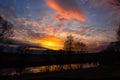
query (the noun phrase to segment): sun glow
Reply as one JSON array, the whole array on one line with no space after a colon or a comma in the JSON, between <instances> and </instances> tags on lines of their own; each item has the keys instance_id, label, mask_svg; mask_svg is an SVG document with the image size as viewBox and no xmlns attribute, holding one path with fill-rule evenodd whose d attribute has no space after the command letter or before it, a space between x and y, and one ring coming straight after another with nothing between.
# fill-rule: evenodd
<instances>
[{"instance_id":1,"label":"sun glow","mask_svg":"<svg viewBox=\"0 0 120 80\"><path fill-rule=\"evenodd\" d=\"M63 40L60 39L55 37L46 37L40 40L35 40L33 43L39 44L41 46L48 49L57 50L63 49L63 44L64 46Z\"/></svg>"}]
</instances>

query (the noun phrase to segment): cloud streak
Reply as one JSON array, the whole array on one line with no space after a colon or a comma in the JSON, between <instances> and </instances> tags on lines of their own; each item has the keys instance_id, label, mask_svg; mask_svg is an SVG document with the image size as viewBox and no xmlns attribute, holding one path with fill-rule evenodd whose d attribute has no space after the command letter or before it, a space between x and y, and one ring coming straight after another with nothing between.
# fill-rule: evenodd
<instances>
[{"instance_id":1,"label":"cloud streak","mask_svg":"<svg viewBox=\"0 0 120 80\"><path fill-rule=\"evenodd\" d=\"M73 18L77 19L83 22L86 22L87 20L85 17L84 13L83 12L80 8L80 6L78 6L78 4L74 1L76 0L71 0L67 1L65 0L46 0L47 5L58 12L60 14L66 17Z\"/></svg>"}]
</instances>

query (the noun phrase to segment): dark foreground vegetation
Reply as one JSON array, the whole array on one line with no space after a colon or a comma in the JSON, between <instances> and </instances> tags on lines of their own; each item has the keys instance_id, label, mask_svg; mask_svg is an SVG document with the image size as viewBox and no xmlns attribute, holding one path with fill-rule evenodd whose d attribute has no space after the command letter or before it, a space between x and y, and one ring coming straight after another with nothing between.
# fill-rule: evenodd
<instances>
[{"instance_id":1,"label":"dark foreground vegetation","mask_svg":"<svg viewBox=\"0 0 120 80\"><path fill-rule=\"evenodd\" d=\"M94 63L99 63L99 66L94 68L83 68L72 70L65 70L50 72L31 73L16 75L12 76L8 75L1 75L1 79L6 80L33 80L46 79L59 80L64 79L73 80L80 79L85 80L83 79L90 80L88 79L97 80L102 80L115 79L119 78L120 80L120 54L116 52L114 52L104 51L99 53L81 54L48 54L50 55L46 54L16 54L6 53L0 54L0 67L1 69L6 68L10 68L21 69L21 70L27 67L43 66L54 65L72 64L77 64Z\"/></svg>"}]
</instances>

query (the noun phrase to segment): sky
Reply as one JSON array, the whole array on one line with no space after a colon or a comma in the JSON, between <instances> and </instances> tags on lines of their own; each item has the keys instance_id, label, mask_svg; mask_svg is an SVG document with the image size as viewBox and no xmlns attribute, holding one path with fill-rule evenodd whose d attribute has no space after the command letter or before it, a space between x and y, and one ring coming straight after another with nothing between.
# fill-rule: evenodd
<instances>
[{"instance_id":1,"label":"sky","mask_svg":"<svg viewBox=\"0 0 120 80\"><path fill-rule=\"evenodd\" d=\"M118 27L120 16L119 14L120 10L118 10L109 3L114 2L118 0L0 0L0 16L12 23L14 26L14 36L11 38L13 39L28 42L26 43L31 43L45 47L55 49L56 46L58 50L59 49L63 48L64 42L66 40L66 36L72 35L74 37L75 41L81 41L88 45L88 50L91 51L99 51L105 47L108 43L116 41L116 31Z\"/></svg>"}]
</instances>

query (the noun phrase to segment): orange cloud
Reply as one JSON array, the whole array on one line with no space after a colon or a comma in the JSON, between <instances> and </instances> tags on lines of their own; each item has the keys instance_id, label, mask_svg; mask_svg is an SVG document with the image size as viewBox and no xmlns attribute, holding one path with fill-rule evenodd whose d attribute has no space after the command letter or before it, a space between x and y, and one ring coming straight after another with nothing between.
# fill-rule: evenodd
<instances>
[{"instance_id":1,"label":"orange cloud","mask_svg":"<svg viewBox=\"0 0 120 80\"><path fill-rule=\"evenodd\" d=\"M96 27L80 27L80 26L75 24L74 26L75 26L74 30L64 28L67 26L64 26L64 22L68 22L64 17L62 20L62 16L56 15L56 19L53 17L52 16L53 20L51 22L45 23L43 22L50 19L51 19L51 17L45 18L44 16L42 19L38 20L35 21L35 20L23 18L17 18L16 20L18 25L19 24L22 24L22 26L25 26L17 29L15 29L14 39L28 42L29 43L35 44L41 46L45 48L56 50L62 49L64 45L64 40L66 40L66 36L70 35L70 34L75 37L74 38L75 41L82 40L87 46L88 44L88 51L93 52L98 51L102 49L104 45L102 43L106 42L110 42L114 39L108 36L110 35L107 36L107 31L95 28ZM53 22L57 21L57 18L59 23L59 21L62 23L54 24ZM74 23L69 21L70 22L69 25L73 24ZM29 29L27 28L29 25ZM97 33L102 33L100 34ZM46 19L43 19L44 18Z\"/></svg>"},{"instance_id":2,"label":"orange cloud","mask_svg":"<svg viewBox=\"0 0 120 80\"><path fill-rule=\"evenodd\" d=\"M45 48L54 50L58 50L63 49L64 43L65 42L61 39L53 36L47 36L43 37L43 38L39 40L34 40L30 42L37 44L38 45L40 45Z\"/></svg>"},{"instance_id":3,"label":"orange cloud","mask_svg":"<svg viewBox=\"0 0 120 80\"><path fill-rule=\"evenodd\" d=\"M71 0L68 1L70 2L68 2L64 0L46 0L47 5L58 12L60 14L64 16L64 17L75 18L83 22L86 22L87 21L83 13L75 1Z\"/></svg>"}]
</instances>

